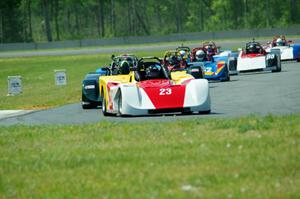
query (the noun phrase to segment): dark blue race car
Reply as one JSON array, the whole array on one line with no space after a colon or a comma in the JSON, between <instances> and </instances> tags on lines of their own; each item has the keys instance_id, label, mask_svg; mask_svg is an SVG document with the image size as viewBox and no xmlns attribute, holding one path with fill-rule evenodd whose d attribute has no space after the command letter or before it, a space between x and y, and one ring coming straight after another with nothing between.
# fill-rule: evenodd
<instances>
[{"instance_id":1,"label":"dark blue race car","mask_svg":"<svg viewBox=\"0 0 300 199\"><path fill-rule=\"evenodd\" d=\"M82 103L81 101L82 107L83 109L94 108L95 108L102 105L102 102L99 93L99 77L103 75L108 75L111 73L110 72L109 68L100 68L95 71L97 72L91 72L87 74L82 82Z\"/></svg>"}]
</instances>

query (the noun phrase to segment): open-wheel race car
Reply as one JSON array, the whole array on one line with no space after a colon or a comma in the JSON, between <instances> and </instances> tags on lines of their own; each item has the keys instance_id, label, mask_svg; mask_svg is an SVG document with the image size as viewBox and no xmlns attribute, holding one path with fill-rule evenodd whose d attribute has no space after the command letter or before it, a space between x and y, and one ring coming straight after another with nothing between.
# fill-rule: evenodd
<instances>
[{"instance_id":1,"label":"open-wheel race car","mask_svg":"<svg viewBox=\"0 0 300 199\"><path fill-rule=\"evenodd\" d=\"M281 71L280 50L276 49L270 51L272 52L266 52L260 44L260 43L256 42L253 40L252 42L248 42L245 49L241 49L238 55L237 62L235 65L231 65L230 68L230 72L234 74L238 74L238 72L256 71L260 70L276 72L280 72Z\"/></svg>"},{"instance_id":2,"label":"open-wheel race car","mask_svg":"<svg viewBox=\"0 0 300 199\"><path fill-rule=\"evenodd\" d=\"M285 36L283 35L279 36L275 36L272 41L268 43L268 45L265 50L267 51L265 52L270 52L273 50L280 50L280 55L281 61L286 61L295 60L299 62L300 62L300 44L293 44L291 40L286 40Z\"/></svg>"},{"instance_id":3,"label":"open-wheel race car","mask_svg":"<svg viewBox=\"0 0 300 199\"><path fill-rule=\"evenodd\" d=\"M202 47L194 48L191 53L190 56L190 64L203 64L205 72L205 78L209 80L213 80L230 81L229 66L231 60L230 57L232 52L230 51L219 51L219 49L215 44L214 42L205 42Z\"/></svg>"},{"instance_id":4,"label":"open-wheel race car","mask_svg":"<svg viewBox=\"0 0 300 199\"><path fill-rule=\"evenodd\" d=\"M82 93L81 104L83 109L86 109L95 108L102 105L102 98L100 97L99 90L99 77L102 76L107 76L115 74L121 74L129 72L129 68L122 68L121 65L125 63L124 61L136 66L138 61L137 57L133 55L122 55L118 56L112 56L112 62L109 67L104 67L98 68L95 72L91 72L86 75L82 82Z\"/></svg>"},{"instance_id":5,"label":"open-wheel race car","mask_svg":"<svg viewBox=\"0 0 300 199\"><path fill-rule=\"evenodd\" d=\"M140 59L137 68L132 68L128 75L124 75L100 76L100 91L103 101L102 110L104 115L117 115L122 116L129 115L134 116L167 113L177 113L179 112L185 114L196 112L203 113L210 113L211 108L208 81L204 79L196 79L185 72L176 72L170 75L165 67L161 64L161 60L156 57L145 57Z\"/></svg>"}]
</instances>

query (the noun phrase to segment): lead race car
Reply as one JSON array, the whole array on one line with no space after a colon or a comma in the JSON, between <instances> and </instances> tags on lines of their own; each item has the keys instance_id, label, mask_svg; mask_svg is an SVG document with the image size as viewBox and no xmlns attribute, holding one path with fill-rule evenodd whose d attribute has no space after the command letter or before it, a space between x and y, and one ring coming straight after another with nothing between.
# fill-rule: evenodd
<instances>
[{"instance_id":1,"label":"lead race car","mask_svg":"<svg viewBox=\"0 0 300 199\"><path fill-rule=\"evenodd\" d=\"M240 49L240 51L237 58L237 63L229 67L230 69L231 74L238 74L238 72L256 71L260 70L276 72L280 72L281 70L280 51L277 49L271 50L271 52L266 52L259 43L253 40L252 42L248 42L245 49Z\"/></svg>"},{"instance_id":2,"label":"lead race car","mask_svg":"<svg viewBox=\"0 0 300 199\"><path fill-rule=\"evenodd\" d=\"M104 115L108 115L115 114L120 116L129 115L133 116L157 114L162 113L180 112L184 114L187 114L195 112L204 113L210 113L211 108L208 81L204 79L196 79L185 72L175 72L171 74L167 72L166 68L161 64L161 60L156 57L144 57L139 60L138 68L132 68L129 74L125 75L103 76L100 77L100 92L103 99L103 106L102 110Z\"/></svg>"},{"instance_id":3,"label":"lead race car","mask_svg":"<svg viewBox=\"0 0 300 199\"><path fill-rule=\"evenodd\" d=\"M82 98L81 102L83 110L84 109L88 109L95 108L102 105L102 100L99 93L99 77L102 76L110 76L108 75L127 73L126 71L121 71L121 64L125 61L126 61L133 65L137 65L138 60L137 56L124 54L125 55L116 56L112 56L112 62L110 66L102 67L98 68L95 72L91 72L87 74L82 82Z\"/></svg>"},{"instance_id":4,"label":"lead race car","mask_svg":"<svg viewBox=\"0 0 300 199\"><path fill-rule=\"evenodd\" d=\"M287 41L284 35L280 35L282 36L275 36L272 41L273 42L269 42L267 47L265 48L266 52L270 52L277 49L280 50L281 60L282 61L286 61L295 60L298 62L300 62L300 44L293 44L291 40L289 40Z\"/></svg>"}]
</instances>

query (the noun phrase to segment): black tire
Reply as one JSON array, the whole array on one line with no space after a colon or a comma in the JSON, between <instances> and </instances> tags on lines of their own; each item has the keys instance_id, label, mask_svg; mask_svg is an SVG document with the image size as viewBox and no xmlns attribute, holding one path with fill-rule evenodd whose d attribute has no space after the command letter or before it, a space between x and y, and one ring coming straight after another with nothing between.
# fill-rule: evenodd
<instances>
[{"instance_id":1,"label":"black tire","mask_svg":"<svg viewBox=\"0 0 300 199\"><path fill-rule=\"evenodd\" d=\"M91 106L91 104L82 104L82 108L85 109L91 109L95 107Z\"/></svg>"},{"instance_id":2,"label":"black tire","mask_svg":"<svg viewBox=\"0 0 300 199\"><path fill-rule=\"evenodd\" d=\"M226 77L220 81L230 81L230 76L229 69L226 65L227 68L226 71L227 69L226 73Z\"/></svg>"},{"instance_id":3,"label":"black tire","mask_svg":"<svg viewBox=\"0 0 300 199\"><path fill-rule=\"evenodd\" d=\"M102 95L103 96L102 101L102 112L104 116L109 116L110 115L107 111L106 102L106 98Z\"/></svg>"},{"instance_id":4,"label":"black tire","mask_svg":"<svg viewBox=\"0 0 300 199\"><path fill-rule=\"evenodd\" d=\"M277 59L276 68L275 70L272 70L272 72L281 72L281 62L279 57L277 56L276 55Z\"/></svg>"},{"instance_id":5,"label":"black tire","mask_svg":"<svg viewBox=\"0 0 300 199\"><path fill-rule=\"evenodd\" d=\"M189 110L187 111L182 111L182 115L191 115L193 112Z\"/></svg>"},{"instance_id":6,"label":"black tire","mask_svg":"<svg viewBox=\"0 0 300 199\"><path fill-rule=\"evenodd\" d=\"M211 112L211 110L206 110L208 111L199 111L199 114L210 114Z\"/></svg>"},{"instance_id":7,"label":"black tire","mask_svg":"<svg viewBox=\"0 0 300 199\"><path fill-rule=\"evenodd\" d=\"M95 108L95 105L92 103L87 101L87 100L84 94L82 92L82 101L81 99L82 103L82 108L85 109L90 109Z\"/></svg>"},{"instance_id":8,"label":"black tire","mask_svg":"<svg viewBox=\"0 0 300 199\"><path fill-rule=\"evenodd\" d=\"M123 116L122 111L122 95L121 91L119 96L118 103L118 115L122 117Z\"/></svg>"},{"instance_id":9,"label":"black tire","mask_svg":"<svg viewBox=\"0 0 300 199\"><path fill-rule=\"evenodd\" d=\"M235 58L233 59L229 59L228 64L228 71L236 71L237 69L237 59Z\"/></svg>"}]
</instances>

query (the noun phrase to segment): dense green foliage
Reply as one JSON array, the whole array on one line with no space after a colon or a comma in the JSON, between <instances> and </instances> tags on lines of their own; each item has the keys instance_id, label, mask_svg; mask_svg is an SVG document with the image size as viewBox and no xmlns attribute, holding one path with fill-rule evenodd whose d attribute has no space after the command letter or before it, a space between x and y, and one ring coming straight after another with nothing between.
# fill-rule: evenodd
<instances>
[{"instance_id":1,"label":"dense green foliage","mask_svg":"<svg viewBox=\"0 0 300 199\"><path fill-rule=\"evenodd\" d=\"M64 198L68 199L81 198L176 198L280 198L300 198L299 188L300 116L271 116L261 117L251 116L246 118L234 119L202 119L201 117L190 120L179 120L175 122L143 122L134 124L130 122L110 122L104 121L98 124L57 126L22 126L0 127L0 199L17 198L21 199L36 198Z\"/></svg>"},{"instance_id":2,"label":"dense green foliage","mask_svg":"<svg viewBox=\"0 0 300 199\"><path fill-rule=\"evenodd\" d=\"M246 29L270 27L283 27L295 24L300 24L300 0L231 0L163 0L35 0L1 0L0 5L0 43L30 41L52 41L76 39L103 38L142 35L162 35L172 33L226 30L239 29Z\"/></svg>"}]
</instances>

